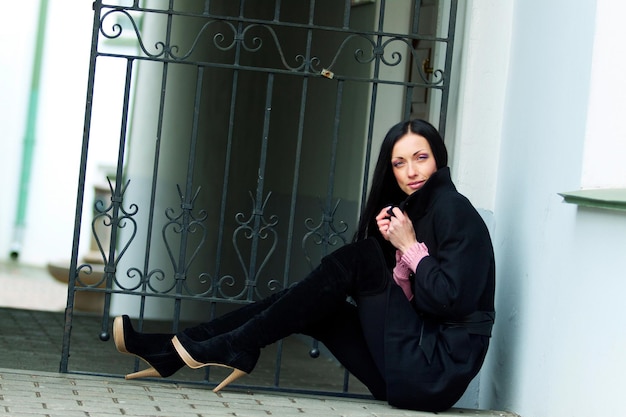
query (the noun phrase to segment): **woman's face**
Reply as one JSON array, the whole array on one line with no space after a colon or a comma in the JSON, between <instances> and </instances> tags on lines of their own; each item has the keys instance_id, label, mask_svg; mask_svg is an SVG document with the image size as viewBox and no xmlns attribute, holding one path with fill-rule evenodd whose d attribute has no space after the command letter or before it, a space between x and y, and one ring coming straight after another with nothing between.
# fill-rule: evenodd
<instances>
[{"instance_id":1,"label":"woman's face","mask_svg":"<svg viewBox=\"0 0 626 417\"><path fill-rule=\"evenodd\" d=\"M394 175L398 184L402 191L409 195L421 188L435 171L437 171L436 162L428 141L423 137L414 133L409 132L397 140L393 148L391 162Z\"/></svg>"}]
</instances>

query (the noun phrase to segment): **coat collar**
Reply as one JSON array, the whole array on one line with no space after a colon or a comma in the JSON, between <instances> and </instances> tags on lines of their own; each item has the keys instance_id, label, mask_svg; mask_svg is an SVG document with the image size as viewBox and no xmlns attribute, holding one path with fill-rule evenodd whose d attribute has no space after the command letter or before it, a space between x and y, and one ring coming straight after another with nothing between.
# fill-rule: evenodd
<instances>
[{"instance_id":1,"label":"coat collar","mask_svg":"<svg viewBox=\"0 0 626 417\"><path fill-rule=\"evenodd\" d=\"M452 182L449 167L446 166L437 170L426 182L423 187L410 195L401 203L400 208L408 213L412 218L421 217L425 212L428 207L438 194L446 190L456 191L456 188Z\"/></svg>"}]
</instances>

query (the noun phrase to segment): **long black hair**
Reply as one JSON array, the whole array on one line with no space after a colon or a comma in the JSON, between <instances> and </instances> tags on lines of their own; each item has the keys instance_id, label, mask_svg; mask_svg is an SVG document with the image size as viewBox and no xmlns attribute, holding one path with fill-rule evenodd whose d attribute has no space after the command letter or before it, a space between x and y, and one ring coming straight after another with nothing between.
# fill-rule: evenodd
<instances>
[{"instance_id":1,"label":"long black hair","mask_svg":"<svg viewBox=\"0 0 626 417\"><path fill-rule=\"evenodd\" d=\"M435 127L426 121L418 119L397 123L387 133L382 143L373 176L368 198L361 215L357 232L354 240L360 240L379 233L375 218L382 208L386 206L400 204L407 196L398 185L393 172L391 162L393 147L398 140L408 133L414 133L423 137L428 141L435 159L437 169L447 166L448 160L447 151L443 139Z\"/></svg>"}]
</instances>

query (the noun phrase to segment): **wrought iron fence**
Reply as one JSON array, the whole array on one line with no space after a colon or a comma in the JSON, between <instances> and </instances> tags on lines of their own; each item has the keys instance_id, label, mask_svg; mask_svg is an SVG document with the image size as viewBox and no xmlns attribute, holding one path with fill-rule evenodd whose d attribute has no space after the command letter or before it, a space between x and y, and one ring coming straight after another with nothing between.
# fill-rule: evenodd
<instances>
[{"instance_id":1,"label":"wrought iron fence","mask_svg":"<svg viewBox=\"0 0 626 417\"><path fill-rule=\"evenodd\" d=\"M102 295L100 340L109 341L112 315L122 308L132 312L141 320L153 317L170 321L173 333L186 321L209 319L230 306L253 302L304 277L323 255L350 240L368 187L370 160L379 136L395 121L417 116L430 119L445 132L457 0L371 1L310 0L303 2L232 1L132 0L112 2L94 1L94 16L83 142L61 364L60 372L72 372L69 367L75 300L82 292ZM89 182L93 182L89 148L99 130L92 126L101 89L109 88L106 70L110 65L118 67L121 99L106 120L116 127L117 138L104 137L108 148L116 150L115 166L105 181L111 196L96 199L92 211L84 210ZM90 233L96 257L80 258L81 238ZM280 345L272 389L295 389L280 384ZM312 341L311 356L319 355L319 345ZM341 393L349 394L346 374Z\"/></svg>"}]
</instances>

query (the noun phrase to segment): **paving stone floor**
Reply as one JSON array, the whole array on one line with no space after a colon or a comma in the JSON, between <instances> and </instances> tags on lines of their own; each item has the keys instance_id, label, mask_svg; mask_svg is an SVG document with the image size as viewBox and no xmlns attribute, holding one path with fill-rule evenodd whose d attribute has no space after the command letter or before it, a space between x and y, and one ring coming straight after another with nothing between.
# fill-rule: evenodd
<instances>
[{"instance_id":1,"label":"paving stone floor","mask_svg":"<svg viewBox=\"0 0 626 417\"><path fill-rule=\"evenodd\" d=\"M342 391L344 372L341 366L330 357L311 358L308 354L310 346L306 340L294 337L286 339L282 346L283 354L281 363L280 392L276 389L274 370L277 344L264 349L259 363L252 374L241 379L241 384L215 395L210 389L222 374L215 370L207 377L205 371L186 368L167 380L160 379L124 380L123 375L145 366L132 356L117 353L112 340L102 342L99 337L101 319L99 315L85 312L75 312L70 341L69 373L59 373L64 327L65 286L55 281L42 269L0 263L0 414L14 417L29 416L216 416L271 416L430 416L434 414L395 409L385 403L369 399L366 388L353 378L349 378L349 392L354 398L340 397L334 394ZM438 415L451 416L489 416L514 417L510 413L461 409L457 408ZM166 330L168 323L154 321L146 324L154 331Z\"/></svg>"}]
</instances>

